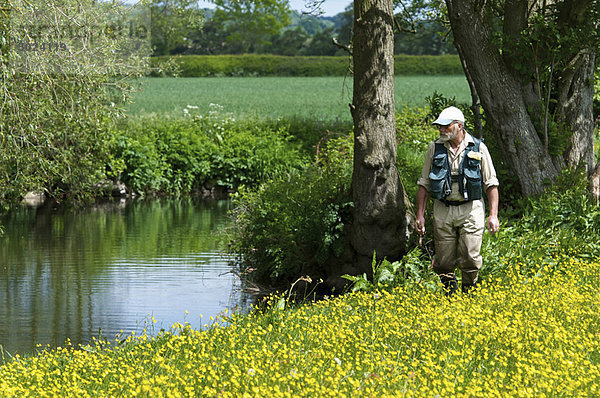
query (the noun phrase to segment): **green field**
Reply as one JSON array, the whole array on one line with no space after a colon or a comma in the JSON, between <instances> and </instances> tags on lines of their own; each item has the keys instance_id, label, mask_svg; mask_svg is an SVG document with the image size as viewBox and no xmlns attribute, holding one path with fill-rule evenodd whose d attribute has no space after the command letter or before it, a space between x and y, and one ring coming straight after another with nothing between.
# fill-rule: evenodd
<instances>
[{"instance_id":1,"label":"green field","mask_svg":"<svg viewBox=\"0 0 600 398\"><path fill-rule=\"evenodd\" d=\"M348 106L352 98L352 78L336 77L225 77L223 78L145 78L142 83L142 91L137 94L128 109L131 116L163 115L168 114L173 117L184 116L184 109L191 113L204 114L211 110L210 104L217 104L223 107L222 111L242 117L250 115L269 118L288 117L295 117L325 120L351 120ZM470 94L465 76L453 75L451 76L396 76L395 81L396 108L400 108L404 104L410 106L426 106L425 97L430 96L436 91L448 97L456 96L458 102L470 103Z\"/></svg>"}]
</instances>

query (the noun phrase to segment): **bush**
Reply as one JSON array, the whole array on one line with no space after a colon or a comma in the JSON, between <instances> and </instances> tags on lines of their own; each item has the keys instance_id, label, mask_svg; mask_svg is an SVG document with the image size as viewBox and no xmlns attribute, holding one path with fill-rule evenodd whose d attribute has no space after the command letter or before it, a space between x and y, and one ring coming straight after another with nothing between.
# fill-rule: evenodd
<instances>
[{"instance_id":1,"label":"bush","mask_svg":"<svg viewBox=\"0 0 600 398\"><path fill-rule=\"evenodd\" d=\"M557 178L554 184L541 195L527 198L524 208L524 215L518 226L524 231L535 229L548 230L569 228L578 233L587 235L600 231L600 209L593 201L588 189L587 173L584 168L578 169L564 169Z\"/></svg>"},{"instance_id":2,"label":"bush","mask_svg":"<svg viewBox=\"0 0 600 398\"><path fill-rule=\"evenodd\" d=\"M216 186L234 190L241 185L254 186L273 178L277 178L304 167L305 162L297 144L290 142L291 138L283 128L273 129L266 124L255 120L238 121L230 117L211 114L183 119L153 118L131 121L125 125L120 136L113 144L111 167L113 174L118 175L125 184L139 193L159 192L163 193L182 194Z\"/></svg>"},{"instance_id":3,"label":"bush","mask_svg":"<svg viewBox=\"0 0 600 398\"><path fill-rule=\"evenodd\" d=\"M407 194L411 199L416 200L416 196L418 188L417 183L421 173L425 154L431 142L438 138L439 134L436 128L430 124L428 120L429 110L426 108L403 108L396 116L397 152L397 166Z\"/></svg>"},{"instance_id":4,"label":"bush","mask_svg":"<svg viewBox=\"0 0 600 398\"><path fill-rule=\"evenodd\" d=\"M600 208L594 204L587 187L586 173L582 170L564 170L553 186L549 187L542 195L525 199L520 202L523 215L511 225L503 226L497 236L492 237L485 233L482 251L484 262L483 275L501 276L516 265L522 275L537 275L541 272L553 272L564 268L564 263L577 259L592 259L600 256Z\"/></svg>"},{"instance_id":5,"label":"bush","mask_svg":"<svg viewBox=\"0 0 600 398\"><path fill-rule=\"evenodd\" d=\"M164 73L162 65L171 61L179 68L179 76L185 77L234 76L343 76L351 74L351 63L349 57L319 56L289 56L250 54L243 55L208 55L166 56L151 58L154 69L161 72L154 72L152 76L160 76ZM457 55L425 56L397 55L395 59L395 75L451 75L464 73Z\"/></svg>"},{"instance_id":6,"label":"bush","mask_svg":"<svg viewBox=\"0 0 600 398\"><path fill-rule=\"evenodd\" d=\"M416 56L410 55L396 55L394 58L394 75L462 75L463 71L458 55L439 55L435 56L427 55Z\"/></svg>"},{"instance_id":7,"label":"bush","mask_svg":"<svg viewBox=\"0 0 600 398\"><path fill-rule=\"evenodd\" d=\"M319 276L324 277L323 264L333 256L339 256L347 243L345 227L351 222L352 196L350 188L352 176L353 154L353 135L349 134L328 140L320 144L315 163L305 170L286 179L274 181L263 185L257 190L243 190L235 198L234 202L236 223L231 232L233 237L232 251L240 255L243 266L254 270L251 276L253 280L278 287L287 286L296 280L299 276L308 274L314 279ZM416 197L416 182L421 171L423 159L427 147L437 134L435 129L426 122L427 110L405 108L397 116L398 152L398 168L409 194Z\"/></svg>"},{"instance_id":8,"label":"bush","mask_svg":"<svg viewBox=\"0 0 600 398\"><path fill-rule=\"evenodd\" d=\"M277 287L287 287L299 276L308 274L313 277L324 276L321 265L329 258L330 254L339 255L345 246L344 226L349 222L350 212L352 205L350 188L352 165L351 137L347 136L332 140L326 145L317 162L301 172L294 173L285 179L281 179L262 185L256 190L241 190L234 198L234 216L236 220L231 232L233 237L231 251L240 255L245 269L254 269L251 278L255 281Z\"/></svg>"}]
</instances>

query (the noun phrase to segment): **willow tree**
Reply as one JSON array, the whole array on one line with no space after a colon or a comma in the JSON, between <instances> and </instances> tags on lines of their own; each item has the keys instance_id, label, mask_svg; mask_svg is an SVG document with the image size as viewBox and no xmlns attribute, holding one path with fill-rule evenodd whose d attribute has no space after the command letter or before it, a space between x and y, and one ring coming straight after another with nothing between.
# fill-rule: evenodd
<instances>
[{"instance_id":1,"label":"willow tree","mask_svg":"<svg viewBox=\"0 0 600 398\"><path fill-rule=\"evenodd\" d=\"M122 119L124 100L133 92L132 81L144 73L148 64L150 45L149 13L145 5L125 6L117 2L97 2L93 0L40 0L33 2L22 0L13 0L0 3L0 120L0 204L14 202L30 191L44 192L56 198L68 197L80 199L88 198L109 175L106 165L110 164L115 172L120 166L113 162L109 154L114 135L114 121Z\"/></svg>"},{"instance_id":2,"label":"willow tree","mask_svg":"<svg viewBox=\"0 0 600 398\"><path fill-rule=\"evenodd\" d=\"M449 22L474 98L479 98L504 159L519 181L522 192L526 195L538 193L566 167L585 167L589 174L594 192L598 196L598 177L600 166L595 165L593 138L594 125L593 114L593 83L596 55L600 38L599 31L600 1L596 0L445 0Z\"/></svg>"},{"instance_id":3,"label":"willow tree","mask_svg":"<svg viewBox=\"0 0 600 398\"><path fill-rule=\"evenodd\" d=\"M369 271L373 253L379 258L397 259L403 255L406 247L407 229L405 197L400 177L396 165L396 140L395 127L393 33L394 21L392 0L355 0L354 5L354 20L353 55L354 76L353 99L351 110L354 123L354 164L352 184L353 188L354 214L351 236L351 243L356 255L354 263L359 272Z\"/></svg>"}]
</instances>

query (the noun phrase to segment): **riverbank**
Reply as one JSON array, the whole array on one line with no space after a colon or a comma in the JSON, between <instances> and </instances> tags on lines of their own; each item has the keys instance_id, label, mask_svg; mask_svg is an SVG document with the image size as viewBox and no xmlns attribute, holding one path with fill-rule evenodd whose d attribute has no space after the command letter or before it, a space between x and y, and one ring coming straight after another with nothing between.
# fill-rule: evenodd
<instances>
[{"instance_id":1,"label":"riverbank","mask_svg":"<svg viewBox=\"0 0 600 398\"><path fill-rule=\"evenodd\" d=\"M323 300L296 305L287 300L287 294L272 297L265 306L247 315L223 312L220 317L206 320L202 329L179 323L158 335L122 336L115 344L100 340L95 345L76 347L67 342L63 348L48 350L31 357L16 357L0 368L0 396L217 396L232 397L243 396L425 396L594 396L600 392L600 245L600 212L589 196L584 174L567 171L543 196L525 202L521 219L511 221L508 213L500 214L504 221L497 236L485 234L482 247L483 263L480 288L471 296L457 295L447 299L438 283L430 278L428 254L417 252L398 265L399 273L361 291Z\"/></svg>"},{"instance_id":2,"label":"riverbank","mask_svg":"<svg viewBox=\"0 0 600 398\"><path fill-rule=\"evenodd\" d=\"M202 115L191 108L188 117L176 118L151 116L140 118L129 118L118 123L111 132L111 138L107 144L107 153L99 167L103 169L102 177L88 176L93 182L92 186L52 187L26 193L20 202L33 207L41 206L45 200L67 202L73 197L73 190L85 190L86 196L78 201L83 203L105 198L168 197L190 196L208 199L226 199L241 186L253 187L272 179L277 179L304 168L311 160L311 155L314 151L313 145L321 136L321 126L317 123L303 123L285 120L275 120L254 118L236 119L233 115L215 110Z\"/></svg>"},{"instance_id":3,"label":"riverbank","mask_svg":"<svg viewBox=\"0 0 600 398\"><path fill-rule=\"evenodd\" d=\"M248 315L223 314L221 319L228 322L228 327L219 326L216 321L204 332L179 324L155 337L131 336L116 344L103 343L78 349L71 346L43 352L32 358L17 358L0 369L0 396L199 396L347 397L354 396L540 396L595 396L600 390L600 298L598 294L599 261L574 258L566 253L531 264L527 258L507 257L503 259L510 268L502 277L486 280L473 297L459 295L448 299L437 289L433 291L418 283L409 283L392 290L349 294L333 299L289 307L276 297L268 309ZM524 270L535 268L540 272L529 276Z\"/></svg>"},{"instance_id":4,"label":"riverbank","mask_svg":"<svg viewBox=\"0 0 600 398\"><path fill-rule=\"evenodd\" d=\"M318 147L331 138L351 133L352 125L348 104L351 100L351 81L342 77L316 78L265 77L261 78L148 78L136 80L142 91L135 94L129 106L111 103L107 106L110 112L94 128L72 127L49 123L44 130L60 136L61 140L43 139L51 148L46 151L36 151L33 144L15 151L5 139L3 170L6 184L0 194L0 203L6 206L18 203L29 195L32 202L39 203L44 196L65 203L85 203L102 196L174 196L191 194L217 198L236 190L238 185L255 186L267 180L296 170L313 161ZM469 101L468 87L464 76L405 76L395 78L398 114L405 112L404 104L422 106L440 99L442 95L455 96L459 102ZM59 121L64 119L63 113L55 113Z\"/></svg>"}]
</instances>

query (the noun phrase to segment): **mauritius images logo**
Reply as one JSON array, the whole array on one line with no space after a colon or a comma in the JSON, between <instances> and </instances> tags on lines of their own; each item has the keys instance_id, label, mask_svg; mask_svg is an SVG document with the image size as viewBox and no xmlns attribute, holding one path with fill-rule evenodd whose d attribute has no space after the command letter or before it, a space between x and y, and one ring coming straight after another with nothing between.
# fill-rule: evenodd
<instances>
[{"instance_id":1,"label":"mauritius images logo","mask_svg":"<svg viewBox=\"0 0 600 398\"><path fill-rule=\"evenodd\" d=\"M21 0L10 1L10 40L12 53L10 59L17 70L26 73L122 74L134 65L146 64L151 51L150 34L150 8L144 3L129 4L117 1L70 0L49 1L44 0L32 2Z\"/></svg>"}]
</instances>

